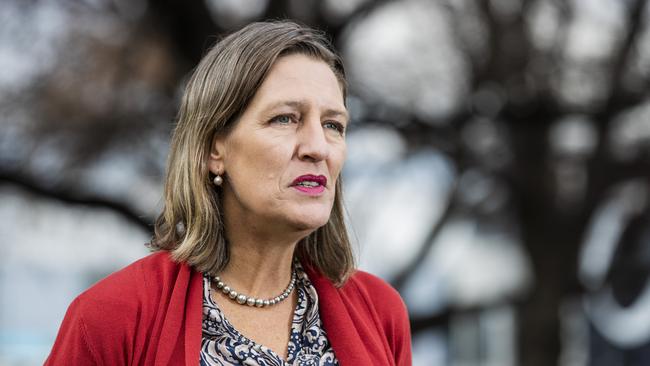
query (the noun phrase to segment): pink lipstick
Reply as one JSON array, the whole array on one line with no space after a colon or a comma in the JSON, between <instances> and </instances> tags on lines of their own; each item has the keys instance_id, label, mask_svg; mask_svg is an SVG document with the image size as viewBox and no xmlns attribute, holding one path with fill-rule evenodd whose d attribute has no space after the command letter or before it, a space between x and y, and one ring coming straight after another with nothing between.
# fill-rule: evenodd
<instances>
[{"instance_id":1,"label":"pink lipstick","mask_svg":"<svg viewBox=\"0 0 650 366\"><path fill-rule=\"evenodd\" d=\"M322 175L315 175L308 174L297 177L290 186L301 192L305 193L309 195L320 195L324 190L327 184L327 178Z\"/></svg>"}]
</instances>

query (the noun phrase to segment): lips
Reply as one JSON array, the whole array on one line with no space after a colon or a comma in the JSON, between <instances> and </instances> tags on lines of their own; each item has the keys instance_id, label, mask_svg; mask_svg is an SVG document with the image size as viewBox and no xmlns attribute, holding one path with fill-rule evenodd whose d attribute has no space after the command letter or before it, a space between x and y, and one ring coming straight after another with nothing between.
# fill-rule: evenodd
<instances>
[{"instance_id":1,"label":"lips","mask_svg":"<svg viewBox=\"0 0 650 366\"><path fill-rule=\"evenodd\" d=\"M321 186L325 187L327 184L327 178L322 175L314 175L309 174L303 175L298 177L293 181L292 186L297 186L309 188Z\"/></svg>"}]
</instances>

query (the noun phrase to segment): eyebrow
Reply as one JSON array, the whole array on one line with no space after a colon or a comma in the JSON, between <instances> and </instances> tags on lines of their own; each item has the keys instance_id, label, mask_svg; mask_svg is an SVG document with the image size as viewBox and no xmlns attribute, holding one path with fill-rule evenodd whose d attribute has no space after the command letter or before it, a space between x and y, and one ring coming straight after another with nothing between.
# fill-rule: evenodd
<instances>
[{"instance_id":1,"label":"eyebrow","mask_svg":"<svg viewBox=\"0 0 650 366\"><path fill-rule=\"evenodd\" d=\"M280 107L287 106L297 109L306 109L309 103L304 101L296 100L290 100L288 101L282 101L274 103L268 106L265 110L267 112ZM323 116L328 118L335 117L344 117L347 123L349 120L349 113L345 110L334 109L328 108L323 111Z\"/></svg>"}]
</instances>

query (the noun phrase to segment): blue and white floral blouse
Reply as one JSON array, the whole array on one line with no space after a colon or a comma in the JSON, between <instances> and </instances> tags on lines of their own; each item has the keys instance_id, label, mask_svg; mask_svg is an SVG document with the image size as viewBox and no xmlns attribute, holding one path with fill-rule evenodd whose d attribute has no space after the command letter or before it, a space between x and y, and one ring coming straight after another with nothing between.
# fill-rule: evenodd
<instances>
[{"instance_id":1,"label":"blue and white floral blouse","mask_svg":"<svg viewBox=\"0 0 650 366\"><path fill-rule=\"evenodd\" d=\"M297 276L296 287L298 302L294 312L288 349L287 359L283 360L280 356L270 349L251 340L239 333L225 317L210 295L211 289L209 276L204 275L203 282L203 310L202 339L200 357L200 366L227 365L277 366L330 366L339 365L321 322L318 309L318 296L315 289L299 263L296 267Z\"/></svg>"}]
</instances>

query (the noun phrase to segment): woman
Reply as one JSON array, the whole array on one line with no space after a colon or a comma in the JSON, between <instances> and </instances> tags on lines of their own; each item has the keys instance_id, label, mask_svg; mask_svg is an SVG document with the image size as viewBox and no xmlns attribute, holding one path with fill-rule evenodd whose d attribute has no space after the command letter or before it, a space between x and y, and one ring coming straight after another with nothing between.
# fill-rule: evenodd
<instances>
[{"instance_id":1,"label":"woman","mask_svg":"<svg viewBox=\"0 0 650 366\"><path fill-rule=\"evenodd\" d=\"M411 364L408 315L399 296L391 287L376 277L354 269L353 258L343 219L340 174L346 152L345 131L350 121L345 105L346 85L343 65L322 34L290 22L254 23L222 40L202 59L186 87L172 141L165 191L165 207L157 222L152 246L157 252L107 277L76 298L69 308L46 364L57 365L231 365L407 365Z\"/></svg>"}]
</instances>

